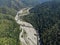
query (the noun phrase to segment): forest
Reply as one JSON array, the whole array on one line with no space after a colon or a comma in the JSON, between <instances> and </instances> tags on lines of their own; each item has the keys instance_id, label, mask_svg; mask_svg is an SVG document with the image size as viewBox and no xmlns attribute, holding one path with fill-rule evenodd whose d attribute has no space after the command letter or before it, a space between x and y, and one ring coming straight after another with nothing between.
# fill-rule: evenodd
<instances>
[{"instance_id":1,"label":"forest","mask_svg":"<svg viewBox=\"0 0 60 45\"><path fill-rule=\"evenodd\" d=\"M24 20L31 23L39 33L41 45L60 45L60 2L58 1L51 1L49 2L50 1L43 3L36 6L30 10L30 12L29 16L24 16L23 20Z\"/></svg>"},{"instance_id":2,"label":"forest","mask_svg":"<svg viewBox=\"0 0 60 45\"><path fill-rule=\"evenodd\" d=\"M54 1L49 1L39 4L35 6L31 9L29 10L30 12L29 16L27 15L23 17L23 20L27 22L31 23L36 30L37 31L38 31L40 39L40 41L41 45L60 45L60 1L58 0L59 1L54 0L56 1L52 0ZM0 45L21 45L21 44L19 40L19 33L22 31L18 28L21 27L16 23L15 18L15 17L17 13L17 11L26 6L26 5L22 3L18 3L20 2L16 0L11 1L13 0L0 0ZM22 1L25 3L27 2L24 2L24 0ZM10 3L7 3L8 2Z\"/></svg>"}]
</instances>

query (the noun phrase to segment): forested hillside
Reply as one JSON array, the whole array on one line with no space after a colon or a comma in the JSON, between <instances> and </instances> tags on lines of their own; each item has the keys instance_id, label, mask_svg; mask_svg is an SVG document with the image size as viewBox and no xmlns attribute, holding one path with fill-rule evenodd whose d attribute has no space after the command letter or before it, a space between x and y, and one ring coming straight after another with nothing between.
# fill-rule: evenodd
<instances>
[{"instance_id":1,"label":"forested hillside","mask_svg":"<svg viewBox=\"0 0 60 45\"><path fill-rule=\"evenodd\" d=\"M34 6L38 4L39 4L39 0L0 0L0 7L4 7L2 6L6 7L13 8L17 10L21 10L19 9L30 6Z\"/></svg>"},{"instance_id":2,"label":"forested hillside","mask_svg":"<svg viewBox=\"0 0 60 45\"><path fill-rule=\"evenodd\" d=\"M36 6L30 10L30 16L24 16L23 20L24 20L31 23L35 28L37 30L38 30L40 37L41 41L40 39L41 42L41 45L43 44L44 45L60 45L60 2L58 1L50 1L48 2L47 2L40 4Z\"/></svg>"},{"instance_id":3,"label":"forested hillside","mask_svg":"<svg viewBox=\"0 0 60 45\"><path fill-rule=\"evenodd\" d=\"M43 44L44 45L60 45L60 0L56 1L58 0L49 1L51 0L48 1L48 0L43 1L45 0L39 1L41 0L28 0L30 1L26 0L0 0L0 45L21 45L20 41L19 40L19 35L21 31L22 30L19 30L20 27L19 26L16 22L14 18L15 18L17 11L23 8L30 7L30 6L34 6L36 7L32 8L30 11L30 13L27 17L27 15L23 17L23 20L28 22L31 23L38 32L40 37L40 41L41 45ZM47 1L49 2L44 2ZM40 4L38 5L36 4ZM35 6L35 5L37 5L37 6Z\"/></svg>"},{"instance_id":4,"label":"forested hillside","mask_svg":"<svg viewBox=\"0 0 60 45\"><path fill-rule=\"evenodd\" d=\"M20 41L19 43L19 32L20 34L19 26L15 21L13 16L5 14L0 13L0 45L19 45Z\"/></svg>"},{"instance_id":5,"label":"forested hillside","mask_svg":"<svg viewBox=\"0 0 60 45\"><path fill-rule=\"evenodd\" d=\"M17 23L16 24L15 17L17 13L17 11L18 11L22 8L27 7L31 4L25 4L23 1L19 0L0 0L0 45L20 45L21 44L19 40L19 35L21 31L20 29L19 31L20 27Z\"/></svg>"},{"instance_id":6,"label":"forested hillside","mask_svg":"<svg viewBox=\"0 0 60 45\"><path fill-rule=\"evenodd\" d=\"M16 10L11 8L4 7L0 7L0 45L20 45L19 37L20 29L19 31L19 26L16 22L14 18L16 14Z\"/></svg>"},{"instance_id":7,"label":"forested hillside","mask_svg":"<svg viewBox=\"0 0 60 45\"><path fill-rule=\"evenodd\" d=\"M21 9L21 8L25 7L25 3L24 5L20 0L0 0L0 7L6 7L13 8L17 10Z\"/></svg>"},{"instance_id":8,"label":"forested hillside","mask_svg":"<svg viewBox=\"0 0 60 45\"><path fill-rule=\"evenodd\" d=\"M16 9L15 7L11 7L14 5L10 5L10 1L8 0L0 0L0 45L20 45L19 37L20 29L19 31L19 26L16 22L15 19L14 19L18 9L16 5ZM8 2L8 3L7 4L7 2Z\"/></svg>"}]
</instances>

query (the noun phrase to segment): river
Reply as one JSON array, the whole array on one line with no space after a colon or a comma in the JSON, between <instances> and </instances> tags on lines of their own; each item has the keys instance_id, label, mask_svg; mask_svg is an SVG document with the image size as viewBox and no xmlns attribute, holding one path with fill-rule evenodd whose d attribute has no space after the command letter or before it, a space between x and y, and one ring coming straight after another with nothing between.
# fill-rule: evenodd
<instances>
[{"instance_id":1,"label":"river","mask_svg":"<svg viewBox=\"0 0 60 45\"><path fill-rule=\"evenodd\" d=\"M19 11L18 11L16 16L15 17L16 22L20 25L20 30L22 30L19 36L19 40L20 40L22 45L37 45L38 41L37 37L38 39L37 34L37 33L33 26L29 23L24 21L19 17L23 16L22 17L25 15L28 15L29 13L30 8L24 8L22 9Z\"/></svg>"}]
</instances>

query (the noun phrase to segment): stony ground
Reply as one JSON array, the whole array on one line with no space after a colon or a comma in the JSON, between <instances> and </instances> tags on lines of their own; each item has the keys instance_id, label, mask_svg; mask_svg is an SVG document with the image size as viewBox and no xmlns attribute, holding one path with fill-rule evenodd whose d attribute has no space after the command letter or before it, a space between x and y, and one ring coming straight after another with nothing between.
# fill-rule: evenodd
<instances>
[{"instance_id":1,"label":"stony ground","mask_svg":"<svg viewBox=\"0 0 60 45\"><path fill-rule=\"evenodd\" d=\"M23 8L25 9L20 10L17 14L15 18L16 22L20 25L20 29L22 29L22 30L19 36L19 40L21 41L22 45L37 45L37 36L35 35L37 35L36 31L30 23L24 21L19 17L22 16L29 14L29 9L31 8L26 9L28 8Z\"/></svg>"}]
</instances>

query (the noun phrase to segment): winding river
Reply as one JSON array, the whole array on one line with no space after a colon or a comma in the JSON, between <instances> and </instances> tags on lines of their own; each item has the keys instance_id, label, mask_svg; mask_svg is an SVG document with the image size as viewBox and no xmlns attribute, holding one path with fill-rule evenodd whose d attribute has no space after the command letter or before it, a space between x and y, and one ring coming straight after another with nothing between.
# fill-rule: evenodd
<instances>
[{"instance_id":1,"label":"winding river","mask_svg":"<svg viewBox=\"0 0 60 45\"><path fill-rule=\"evenodd\" d=\"M19 36L19 40L20 40L22 45L37 45L38 40L37 39L37 33L33 26L29 23L22 20L23 19L19 17L23 16L22 17L25 15L28 15L29 13L30 8L24 8L19 11L18 12L15 18L16 22L20 25L20 30L22 30Z\"/></svg>"}]
</instances>

